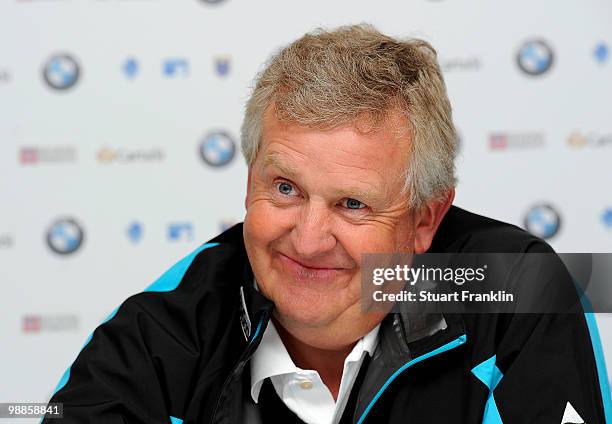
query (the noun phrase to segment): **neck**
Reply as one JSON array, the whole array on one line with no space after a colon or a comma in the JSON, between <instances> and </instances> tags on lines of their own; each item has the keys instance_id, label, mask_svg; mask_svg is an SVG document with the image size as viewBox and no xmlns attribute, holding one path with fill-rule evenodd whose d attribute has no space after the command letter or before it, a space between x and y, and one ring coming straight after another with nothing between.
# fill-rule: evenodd
<instances>
[{"instance_id":1,"label":"neck","mask_svg":"<svg viewBox=\"0 0 612 424\"><path fill-rule=\"evenodd\" d=\"M334 399L337 400L341 380L344 366L344 361L356 343L337 349L330 350L317 348L301 341L289 332L273 317L274 324L281 339L295 365L302 369L309 369L316 370L319 374L323 382L329 389Z\"/></svg>"}]
</instances>

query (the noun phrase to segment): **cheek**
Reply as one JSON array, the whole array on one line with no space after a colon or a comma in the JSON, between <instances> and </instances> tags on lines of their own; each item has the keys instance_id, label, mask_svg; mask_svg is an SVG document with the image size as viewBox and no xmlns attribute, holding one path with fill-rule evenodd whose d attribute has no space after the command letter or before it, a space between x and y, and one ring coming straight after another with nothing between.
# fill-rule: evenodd
<instances>
[{"instance_id":1,"label":"cheek","mask_svg":"<svg viewBox=\"0 0 612 424\"><path fill-rule=\"evenodd\" d=\"M258 202L251 205L247 211L244 222L245 232L245 238L248 238L249 243L260 247L264 247L271 242L280 238L290 229L291 218L291 214L287 211L269 205L263 202Z\"/></svg>"},{"instance_id":2,"label":"cheek","mask_svg":"<svg viewBox=\"0 0 612 424\"><path fill-rule=\"evenodd\" d=\"M402 234L391 232L384 228L377 226L370 226L364 227L356 226L352 226L344 232L343 236L341 240L347 251L355 260L361 263L361 255L369 253L387 253L399 251L399 240L404 237Z\"/></svg>"}]
</instances>

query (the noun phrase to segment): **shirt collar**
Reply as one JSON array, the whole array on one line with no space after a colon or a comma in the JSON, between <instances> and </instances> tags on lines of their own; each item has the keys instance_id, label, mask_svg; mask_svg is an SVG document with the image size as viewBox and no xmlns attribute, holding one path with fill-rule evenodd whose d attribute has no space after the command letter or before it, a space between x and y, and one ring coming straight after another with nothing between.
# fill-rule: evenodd
<instances>
[{"instance_id":1,"label":"shirt collar","mask_svg":"<svg viewBox=\"0 0 612 424\"><path fill-rule=\"evenodd\" d=\"M276 329L272 320L270 320L265 330L258 348L253 355L251 359L251 396L257 404L261 388L265 379L271 377L294 373L302 370L295 365L287 351ZM365 351L372 357L378 341L378 335L380 324L377 326L357 342L345 360L345 363L362 361L361 360Z\"/></svg>"}]
</instances>

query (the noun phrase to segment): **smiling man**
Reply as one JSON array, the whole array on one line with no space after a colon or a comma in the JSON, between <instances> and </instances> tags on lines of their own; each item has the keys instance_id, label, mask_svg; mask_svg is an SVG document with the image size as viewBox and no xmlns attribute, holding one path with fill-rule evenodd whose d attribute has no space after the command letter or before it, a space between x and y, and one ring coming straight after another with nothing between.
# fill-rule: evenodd
<instances>
[{"instance_id":1,"label":"smiling man","mask_svg":"<svg viewBox=\"0 0 612 424\"><path fill-rule=\"evenodd\" d=\"M307 422L337 422L356 373L344 363L358 340L368 332L371 344L376 340L378 325L387 312L363 313L361 306L361 255L365 252L424 252L429 245L434 232L452 197L452 189L446 196L446 201L434 203L415 220L401 176L404 172L410 144L409 132L401 130L409 124L399 111L394 111L384 118L381 127L364 133L350 124L327 130L317 130L279 121L273 104L264 113L261 143L256 159L249 168L244 235L246 249L261 292L275 304L272 332L278 332L287 351L277 370L266 364L266 348L255 354L254 385L253 395L256 400L263 380L270 376L277 393L282 393L292 382L287 382L287 374L307 382L310 392L307 399L295 398L285 403ZM266 346L271 343L265 333ZM300 369L317 371L303 373ZM285 350L277 343L281 354Z\"/></svg>"},{"instance_id":2,"label":"smiling man","mask_svg":"<svg viewBox=\"0 0 612 424\"><path fill-rule=\"evenodd\" d=\"M368 25L310 32L275 55L260 75L247 105L242 131L242 148L248 167L245 219L184 258L144 292L129 298L101 325L63 377L51 401L64 403L64 423L358 423L604 423L605 373L592 348L588 324L580 308L565 314L497 314L410 313L364 307L361 296L365 253L554 253L546 243L513 226L454 207L456 138L449 103L434 49L421 39L399 40L384 35ZM515 269L518 281L533 286L548 284L537 269ZM557 281L553 291L576 297L574 288Z\"/></svg>"},{"instance_id":3,"label":"smiling man","mask_svg":"<svg viewBox=\"0 0 612 424\"><path fill-rule=\"evenodd\" d=\"M407 123L394 115L383 129L363 134L349 126L327 131L317 131L279 122L271 108L264 118L260 156L250 167L244 228L245 245L262 293L276 304L276 318L289 335L300 333L299 340L323 349L347 348L382 320L377 314L365 319L360 306L361 283L360 268L361 254L366 252L426 251L437 224L450 203L437 203L432 206L426 221L421 220L419 229L413 228L414 222L401 178L410 141L408 136L396 137L394 131Z\"/></svg>"}]
</instances>

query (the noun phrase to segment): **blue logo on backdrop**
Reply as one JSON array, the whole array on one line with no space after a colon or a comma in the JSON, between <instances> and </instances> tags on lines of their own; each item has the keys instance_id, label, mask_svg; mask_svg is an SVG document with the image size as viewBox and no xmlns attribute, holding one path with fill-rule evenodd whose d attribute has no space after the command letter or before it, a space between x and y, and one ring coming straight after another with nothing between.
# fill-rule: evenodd
<instances>
[{"instance_id":1,"label":"blue logo on backdrop","mask_svg":"<svg viewBox=\"0 0 612 424\"><path fill-rule=\"evenodd\" d=\"M209 165L215 167L220 167L228 164L233 158L235 154L236 148L234 140L227 132L221 131L209 132L200 144L199 149L201 158Z\"/></svg>"},{"instance_id":2,"label":"blue logo on backdrop","mask_svg":"<svg viewBox=\"0 0 612 424\"><path fill-rule=\"evenodd\" d=\"M558 212L549 204L540 204L532 207L525 216L524 223L525 229L537 237L544 239L550 238L557 234L561 225L561 218Z\"/></svg>"},{"instance_id":3,"label":"blue logo on backdrop","mask_svg":"<svg viewBox=\"0 0 612 424\"><path fill-rule=\"evenodd\" d=\"M609 208L605 209L602 215L602 221L604 225L605 226L610 229L612 229L612 207L607 207Z\"/></svg>"},{"instance_id":4,"label":"blue logo on backdrop","mask_svg":"<svg viewBox=\"0 0 612 424\"><path fill-rule=\"evenodd\" d=\"M596 46L593 52L594 57L597 62L601 64L605 63L607 60L609 56L609 49L608 47L605 43L601 42L596 45Z\"/></svg>"},{"instance_id":5,"label":"blue logo on backdrop","mask_svg":"<svg viewBox=\"0 0 612 424\"><path fill-rule=\"evenodd\" d=\"M143 228L142 224L136 221L135 221L131 223L127 229L127 235L131 242L135 244L137 244L142 239L143 233Z\"/></svg>"},{"instance_id":6,"label":"blue logo on backdrop","mask_svg":"<svg viewBox=\"0 0 612 424\"><path fill-rule=\"evenodd\" d=\"M171 58L163 61L162 66L162 73L165 77L172 78L179 76L186 77L189 73L189 63L186 59L182 58Z\"/></svg>"},{"instance_id":7,"label":"blue logo on backdrop","mask_svg":"<svg viewBox=\"0 0 612 424\"><path fill-rule=\"evenodd\" d=\"M216 58L215 59L215 71L218 76L224 77L228 75L230 71L231 59L228 57L218 57Z\"/></svg>"},{"instance_id":8,"label":"blue logo on backdrop","mask_svg":"<svg viewBox=\"0 0 612 424\"><path fill-rule=\"evenodd\" d=\"M193 240L193 227L191 223L185 222L177 222L168 224L167 233L169 241L175 241L186 240L190 241Z\"/></svg>"},{"instance_id":9,"label":"blue logo on backdrop","mask_svg":"<svg viewBox=\"0 0 612 424\"><path fill-rule=\"evenodd\" d=\"M128 79L132 79L136 77L139 71L139 65L138 60L132 57L128 57L124 62L122 66L122 69L125 75Z\"/></svg>"},{"instance_id":10,"label":"blue logo on backdrop","mask_svg":"<svg viewBox=\"0 0 612 424\"><path fill-rule=\"evenodd\" d=\"M520 69L525 73L532 76L538 76L547 72L552 66L554 59L554 54L551 47L544 40L529 40L522 45L519 50L516 57L517 63Z\"/></svg>"},{"instance_id":11,"label":"blue logo on backdrop","mask_svg":"<svg viewBox=\"0 0 612 424\"><path fill-rule=\"evenodd\" d=\"M58 90L65 90L75 85L79 78L80 74L80 67L74 58L67 54L60 54L52 57L48 60L43 69L43 76L46 83L52 88Z\"/></svg>"},{"instance_id":12,"label":"blue logo on backdrop","mask_svg":"<svg viewBox=\"0 0 612 424\"><path fill-rule=\"evenodd\" d=\"M63 218L55 221L51 226L47 232L46 238L49 248L55 253L63 255L71 254L78 250L83 243L84 233L82 228L77 221L71 218Z\"/></svg>"}]
</instances>

